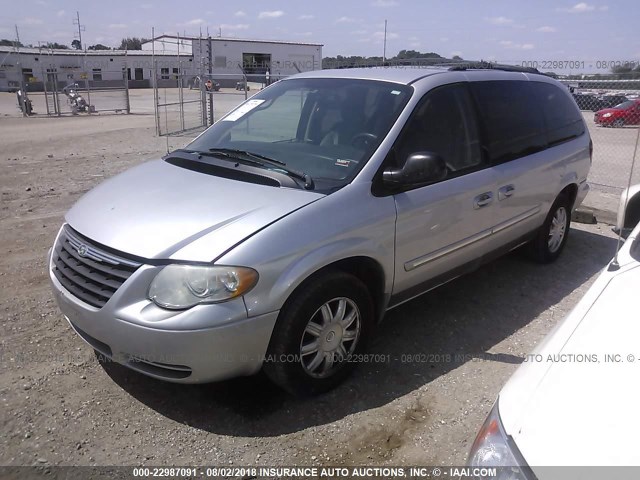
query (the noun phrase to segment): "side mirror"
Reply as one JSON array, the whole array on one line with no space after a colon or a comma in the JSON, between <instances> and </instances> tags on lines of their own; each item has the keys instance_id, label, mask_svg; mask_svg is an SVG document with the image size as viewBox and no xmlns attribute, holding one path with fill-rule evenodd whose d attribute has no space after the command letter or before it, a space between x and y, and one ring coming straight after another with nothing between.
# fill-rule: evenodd
<instances>
[{"instance_id":1,"label":"side mirror","mask_svg":"<svg viewBox=\"0 0 640 480\"><path fill-rule=\"evenodd\" d=\"M412 186L423 186L443 180L447 176L448 172L447 166L441 156L432 152L417 152L409 155L403 167L399 168L388 168L383 171L382 179L385 186L394 189Z\"/></svg>"}]
</instances>

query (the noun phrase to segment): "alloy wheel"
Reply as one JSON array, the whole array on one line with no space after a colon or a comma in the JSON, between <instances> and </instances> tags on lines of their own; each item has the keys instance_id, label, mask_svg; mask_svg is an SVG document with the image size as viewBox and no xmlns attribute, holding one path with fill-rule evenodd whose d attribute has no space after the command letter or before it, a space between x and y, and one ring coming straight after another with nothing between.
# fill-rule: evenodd
<instances>
[{"instance_id":1,"label":"alloy wheel","mask_svg":"<svg viewBox=\"0 0 640 480\"><path fill-rule=\"evenodd\" d=\"M300 360L304 370L309 375L316 378L325 378L334 374L355 350L361 333L361 318L359 310L355 302L345 297L339 297L328 301L318 308L309 320L305 328L300 345Z\"/></svg>"},{"instance_id":2,"label":"alloy wheel","mask_svg":"<svg viewBox=\"0 0 640 480\"><path fill-rule=\"evenodd\" d=\"M560 206L556 211L553 217L549 231L548 246L550 252L555 253L561 246L566 234L567 220L567 211L564 206Z\"/></svg>"}]
</instances>

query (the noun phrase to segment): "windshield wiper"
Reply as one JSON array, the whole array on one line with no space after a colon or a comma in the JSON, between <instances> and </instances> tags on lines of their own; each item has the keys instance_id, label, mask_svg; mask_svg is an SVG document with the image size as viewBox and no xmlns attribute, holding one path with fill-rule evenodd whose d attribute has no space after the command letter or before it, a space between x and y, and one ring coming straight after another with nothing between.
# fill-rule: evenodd
<instances>
[{"instance_id":1,"label":"windshield wiper","mask_svg":"<svg viewBox=\"0 0 640 480\"><path fill-rule=\"evenodd\" d=\"M212 148L207 151L212 153L216 153L227 154L230 156L234 156L238 155L252 158L257 159L264 161L268 163L275 164L279 166L286 166L286 163L263 155L251 152L245 150L226 148Z\"/></svg>"},{"instance_id":2,"label":"windshield wiper","mask_svg":"<svg viewBox=\"0 0 640 480\"><path fill-rule=\"evenodd\" d=\"M238 149L222 148L212 148L208 151L204 151L187 149L178 149L175 151L180 151L201 156L211 156L219 158L228 159L234 162L241 162L246 164L257 165L264 168L269 165L283 171L291 177L304 181L304 188L308 190L314 189L315 185L312 177L305 173L286 167L286 163L279 160L273 159L263 155Z\"/></svg>"},{"instance_id":3,"label":"windshield wiper","mask_svg":"<svg viewBox=\"0 0 640 480\"><path fill-rule=\"evenodd\" d=\"M247 161L261 166L272 165L285 172L290 176L303 181L305 189L310 190L314 188L314 182L311 176L305 173L287 167L285 162L256 153L238 149L222 148L210 148L207 153L237 160ZM204 152L196 152L194 153L205 154Z\"/></svg>"}]
</instances>

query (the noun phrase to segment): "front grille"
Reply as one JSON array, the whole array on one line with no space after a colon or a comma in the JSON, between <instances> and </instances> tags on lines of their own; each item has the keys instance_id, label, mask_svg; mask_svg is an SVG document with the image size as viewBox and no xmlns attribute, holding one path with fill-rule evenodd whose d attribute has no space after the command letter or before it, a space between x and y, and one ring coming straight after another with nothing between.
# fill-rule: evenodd
<instances>
[{"instance_id":1,"label":"front grille","mask_svg":"<svg viewBox=\"0 0 640 480\"><path fill-rule=\"evenodd\" d=\"M57 279L68 291L81 300L95 307L102 308L117 290L141 264L118 254L108 252L105 248L97 246L65 224L60 234L53 253L53 266L52 270Z\"/></svg>"}]
</instances>

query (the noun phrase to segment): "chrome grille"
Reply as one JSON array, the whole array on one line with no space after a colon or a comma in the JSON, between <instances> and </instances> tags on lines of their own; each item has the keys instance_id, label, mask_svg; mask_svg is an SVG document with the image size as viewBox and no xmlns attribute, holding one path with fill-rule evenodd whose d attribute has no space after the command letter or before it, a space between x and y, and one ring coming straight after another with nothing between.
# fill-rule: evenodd
<instances>
[{"instance_id":1,"label":"chrome grille","mask_svg":"<svg viewBox=\"0 0 640 480\"><path fill-rule=\"evenodd\" d=\"M81 300L95 307L102 308L117 290L141 264L123 256L107 252L104 248L95 245L65 224L54 248L52 270L56 278L68 291Z\"/></svg>"}]
</instances>

